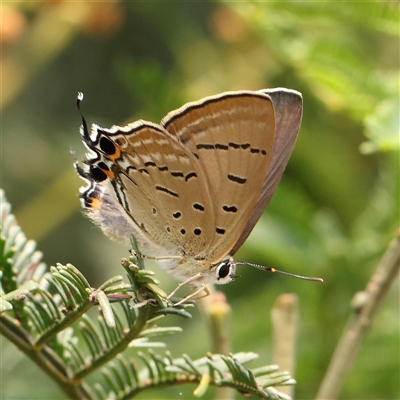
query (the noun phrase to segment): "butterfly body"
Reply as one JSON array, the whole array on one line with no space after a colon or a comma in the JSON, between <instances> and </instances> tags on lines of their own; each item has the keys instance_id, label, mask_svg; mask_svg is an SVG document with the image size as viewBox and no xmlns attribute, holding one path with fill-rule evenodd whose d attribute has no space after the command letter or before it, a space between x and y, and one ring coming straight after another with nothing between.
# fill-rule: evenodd
<instances>
[{"instance_id":1,"label":"butterfly body","mask_svg":"<svg viewBox=\"0 0 400 400\"><path fill-rule=\"evenodd\" d=\"M279 181L293 148L301 121L302 99L298 92L285 89L227 92L190 103L170 113L158 124L140 120L126 126L105 129L93 124L90 135L84 119L81 131L83 142L89 150L83 169L76 163L78 174L89 184L80 190L82 204L88 215L111 239L129 242L131 234L135 236L140 251L145 255L159 258L158 263L181 282L194 278L199 283L226 283L234 279L235 267L232 257L251 231L267 204Z\"/></svg>"}]
</instances>

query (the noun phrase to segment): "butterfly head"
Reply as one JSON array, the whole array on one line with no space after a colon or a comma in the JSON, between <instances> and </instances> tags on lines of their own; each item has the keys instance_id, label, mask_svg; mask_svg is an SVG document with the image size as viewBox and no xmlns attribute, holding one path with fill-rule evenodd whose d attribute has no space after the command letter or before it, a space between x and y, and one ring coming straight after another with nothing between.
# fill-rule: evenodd
<instances>
[{"instance_id":1,"label":"butterfly head","mask_svg":"<svg viewBox=\"0 0 400 400\"><path fill-rule=\"evenodd\" d=\"M227 257L217 264L211 267L210 271L211 277L211 281L216 284L225 284L230 282L240 277L235 275L236 269L236 263L231 257Z\"/></svg>"}]
</instances>

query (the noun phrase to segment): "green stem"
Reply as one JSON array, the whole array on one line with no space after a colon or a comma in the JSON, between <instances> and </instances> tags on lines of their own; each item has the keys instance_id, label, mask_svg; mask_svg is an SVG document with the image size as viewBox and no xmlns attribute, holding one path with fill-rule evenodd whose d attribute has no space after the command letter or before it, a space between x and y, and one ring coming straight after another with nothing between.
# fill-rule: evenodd
<instances>
[{"instance_id":1,"label":"green stem","mask_svg":"<svg viewBox=\"0 0 400 400\"><path fill-rule=\"evenodd\" d=\"M0 314L0 333L6 337L31 359L55 382L56 382L66 395L71 398L78 399L95 399L88 386L79 380L75 379L71 379L72 373L62 360L52 349L47 346L43 346L39 349L33 347L33 338L25 330L18 321L13 319L5 314Z\"/></svg>"},{"instance_id":2,"label":"green stem","mask_svg":"<svg viewBox=\"0 0 400 400\"><path fill-rule=\"evenodd\" d=\"M149 314L149 309L150 305L145 305L139 309L139 314L133 326L120 342L112 345L109 349L106 349L104 353L98 358L94 359L89 366L81 370L75 374L75 379L82 379L89 374L117 356L120 353L126 349L131 341L135 339L143 329L147 322Z\"/></svg>"},{"instance_id":3,"label":"green stem","mask_svg":"<svg viewBox=\"0 0 400 400\"><path fill-rule=\"evenodd\" d=\"M80 305L76 310L70 313L58 323L53 324L51 327L38 336L33 344L33 345L38 351L49 339L65 329L70 326L91 308L94 304L89 301L84 302L86 303Z\"/></svg>"}]
</instances>

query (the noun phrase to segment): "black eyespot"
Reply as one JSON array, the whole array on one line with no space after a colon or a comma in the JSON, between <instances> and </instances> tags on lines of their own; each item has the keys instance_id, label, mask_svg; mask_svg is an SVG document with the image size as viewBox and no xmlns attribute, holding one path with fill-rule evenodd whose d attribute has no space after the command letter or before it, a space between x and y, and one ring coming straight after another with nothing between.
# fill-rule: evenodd
<instances>
[{"instance_id":1,"label":"black eyespot","mask_svg":"<svg viewBox=\"0 0 400 400\"><path fill-rule=\"evenodd\" d=\"M225 262L222 262L217 268L217 279L219 279L224 278L228 276L231 268L230 264Z\"/></svg>"},{"instance_id":2,"label":"black eyespot","mask_svg":"<svg viewBox=\"0 0 400 400\"><path fill-rule=\"evenodd\" d=\"M197 234L197 236L201 234L201 229L199 228L195 228L193 232L196 236Z\"/></svg>"},{"instance_id":3,"label":"black eyespot","mask_svg":"<svg viewBox=\"0 0 400 400\"><path fill-rule=\"evenodd\" d=\"M108 155L112 155L115 154L116 150L115 146L113 142L107 138L103 136L100 140L100 147L103 152Z\"/></svg>"},{"instance_id":4,"label":"black eyespot","mask_svg":"<svg viewBox=\"0 0 400 400\"><path fill-rule=\"evenodd\" d=\"M92 167L90 170L90 175L94 181L95 180L97 182L101 182L108 178L105 172L101 169L97 167Z\"/></svg>"}]
</instances>

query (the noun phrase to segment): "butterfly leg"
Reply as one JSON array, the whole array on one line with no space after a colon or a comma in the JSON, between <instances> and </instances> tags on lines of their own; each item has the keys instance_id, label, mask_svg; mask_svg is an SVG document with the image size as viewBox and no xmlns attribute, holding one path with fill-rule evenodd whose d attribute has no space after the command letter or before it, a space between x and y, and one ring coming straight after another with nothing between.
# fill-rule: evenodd
<instances>
[{"instance_id":1,"label":"butterfly leg","mask_svg":"<svg viewBox=\"0 0 400 400\"><path fill-rule=\"evenodd\" d=\"M206 285L201 284L201 286L194 291L194 292L187 295L177 303L174 303L174 307L175 306L179 305L189 300L195 300L200 299L206 297L210 295L210 292ZM203 295L197 296L198 294L202 292L203 290L204 294Z\"/></svg>"},{"instance_id":2,"label":"butterfly leg","mask_svg":"<svg viewBox=\"0 0 400 400\"><path fill-rule=\"evenodd\" d=\"M149 256L139 253L133 249L130 250L130 251L133 256L137 258L153 260L161 260L176 259L180 259L183 257L179 256Z\"/></svg>"},{"instance_id":3,"label":"butterfly leg","mask_svg":"<svg viewBox=\"0 0 400 400\"><path fill-rule=\"evenodd\" d=\"M169 299L174 296L177 291L184 286L192 282L199 280L200 276L201 278L201 273L199 273L189 278L183 282L179 283L177 287L168 295L167 299Z\"/></svg>"},{"instance_id":4,"label":"butterfly leg","mask_svg":"<svg viewBox=\"0 0 400 400\"><path fill-rule=\"evenodd\" d=\"M141 301L137 303L131 300L129 303L130 308L132 309L139 308L148 304L155 305L157 305L157 302L153 299L147 299L142 301Z\"/></svg>"},{"instance_id":5,"label":"butterfly leg","mask_svg":"<svg viewBox=\"0 0 400 400\"><path fill-rule=\"evenodd\" d=\"M211 294L210 293L207 287L204 283L200 282L200 287L199 287L191 293L185 296L183 299L173 305L179 305L190 299L199 299L205 297L206 297ZM185 281L180 283L168 296L167 299L169 299L174 296L177 291L184 286L190 283L198 281L202 276L201 272L195 275L196 276L191 277ZM205 294L198 296L198 294L202 292L202 290Z\"/></svg>"}]
</instances>

